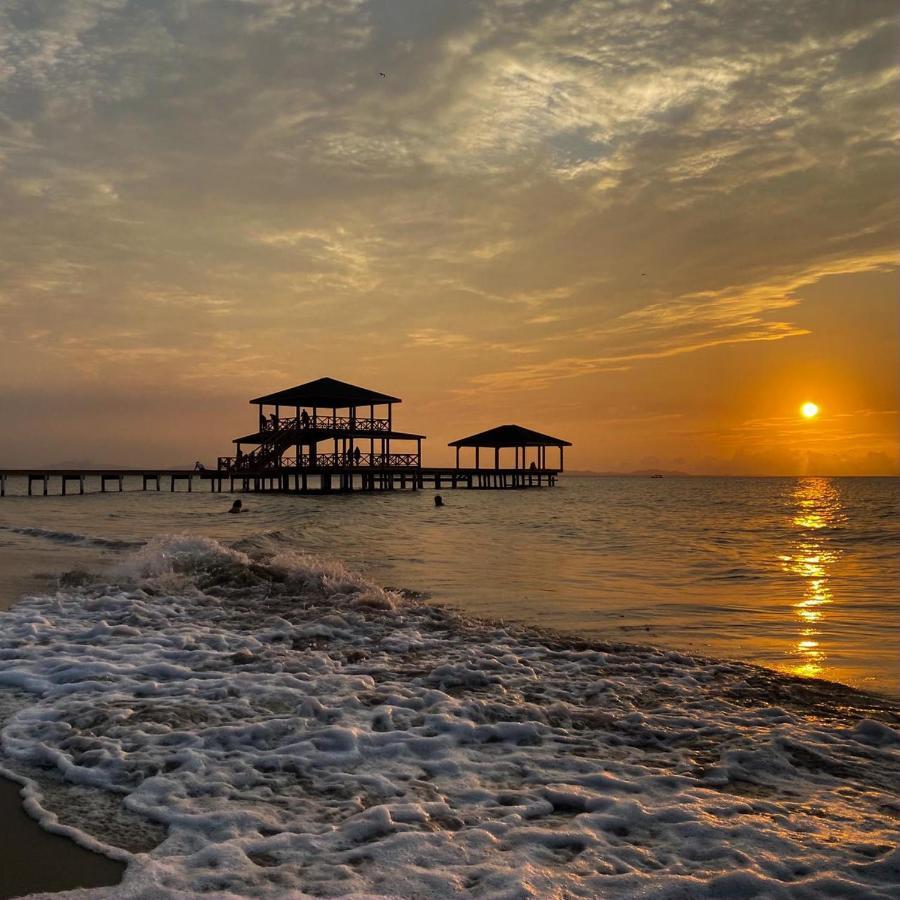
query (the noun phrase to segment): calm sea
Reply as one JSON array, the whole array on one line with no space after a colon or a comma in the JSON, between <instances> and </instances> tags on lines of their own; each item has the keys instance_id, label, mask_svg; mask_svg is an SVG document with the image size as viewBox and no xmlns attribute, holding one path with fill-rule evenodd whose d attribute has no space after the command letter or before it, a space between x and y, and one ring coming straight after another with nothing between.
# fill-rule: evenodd
<instances>
[{"instance_id":1,"label":"calm sea","mask_svg":"<svg viewBox=\"0 0 900 900\"><path fill-rule=\"evenodd\" d=\"M0 605L8 606L24 592L41 590L61 572L75 568L101 569L157 535L183 533L209 536L251 553L291 548L347 563L383 585L414 591L480 616L518 620L574 633L684 649L706 655L747 660L800 675L827 678L879 692L900 694L900 539L899 480L887 478L566 478L557 488L517 492L444 491L445 508L435 509L431 491L333 497L247 496L244 515L226 515L232 498L224 495L134 491L61 497L6 497L0 501Z\"/></svg>"}]
</instances>

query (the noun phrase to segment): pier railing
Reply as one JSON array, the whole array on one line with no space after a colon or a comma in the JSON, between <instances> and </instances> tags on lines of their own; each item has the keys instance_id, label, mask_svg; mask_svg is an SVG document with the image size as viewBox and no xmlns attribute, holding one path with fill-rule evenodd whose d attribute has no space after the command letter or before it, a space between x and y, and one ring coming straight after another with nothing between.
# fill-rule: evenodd
<instances>
[{"instance_id":1,"label":"pier railing","mask_svg":"<svg viewBox=\"0 0 900 900\"><path fill-rule=\"evenodd\" d=\"M285 456L276 461L261 458L254 452L239 457L217 457L217 471L226 473L255 472L262 470L295 469L388 468L415 468L420 466L420 456L416 453L364 453L360 452L358 456L350 453L319 453L314 457L308 453L300 456Z\"/></svg>"},{"instance_id":2,"label":"pier railing","mask_svg":"<svg viewBox=\"0 0 900 900\"><path fill-rule=\"evenodd\" d=\"M260 431L273 433L297 430L326 430L349 431L372 433L388 433L390 429L390 420L377 418L316 415L316 416L280 418L276 420L271 418L260 421Z\"/></svg>"}]
</instances>

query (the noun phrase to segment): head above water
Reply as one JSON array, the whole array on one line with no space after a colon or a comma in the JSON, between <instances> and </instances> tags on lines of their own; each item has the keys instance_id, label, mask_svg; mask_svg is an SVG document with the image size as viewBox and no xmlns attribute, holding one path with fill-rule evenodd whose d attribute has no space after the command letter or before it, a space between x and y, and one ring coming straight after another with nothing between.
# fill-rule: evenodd
<instances>
[{"instance_id":1,"label":"head above water","mask_svg":"<svg viewBox=\"0 0 900 900\"><path fill-rule=\"evenodd\" d=\"M442 497L439 493L434 498L434 503L435 507L440 507L444 505Z\"/></svg>"},{"instance_id":2,"label":"head above water","mask_svg":"<svg viewBox=\"0 0 900 900\"><path fill-rule=\"evenodd\" d=\"M238 513L242 512L242 499L236 499L233 504L229 511L231 513Z\"/></svg>"}]
</instances>

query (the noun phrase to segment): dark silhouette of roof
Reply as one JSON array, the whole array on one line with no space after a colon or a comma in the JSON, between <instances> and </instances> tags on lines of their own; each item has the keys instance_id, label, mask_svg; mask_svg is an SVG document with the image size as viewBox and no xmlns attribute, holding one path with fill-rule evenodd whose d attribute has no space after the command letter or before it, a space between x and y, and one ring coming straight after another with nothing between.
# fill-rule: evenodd
<instances>
[{"instance_id":1,"label":"dark silhouette of roof","mask_svg":"<svg viewBox=\"0 0 900 900\"><path fill-rule=\"evenodd\" d=\"M548 446L571 446L571 442L513 424L509 424L496 427L465 438L450 442L447 446L466 447L485 447Z\"/></svg>"},{"instance_id":2,"label":"dark silhouette of roof","mask_svg":"<svg viewBox=\"0 0 900 900\"><path fill-rule=\"evenodd\" d=\"M275 404L287 406L299 406L331 408L347 408L372 404L399 403L400 399L328 377L323 377L313 381L251 400L250 403Z\"/></svg>"}]
</instances>

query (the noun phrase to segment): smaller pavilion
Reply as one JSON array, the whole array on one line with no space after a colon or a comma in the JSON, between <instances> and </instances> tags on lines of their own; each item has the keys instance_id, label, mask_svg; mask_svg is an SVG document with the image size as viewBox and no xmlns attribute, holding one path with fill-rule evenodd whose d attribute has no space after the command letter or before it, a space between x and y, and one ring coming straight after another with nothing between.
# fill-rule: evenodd
<instances>
[{"instance_id":1,"label":"smaller pavilion","mask_svg":"<svg viewBox=\"0 0 900 900\"><path fill-rule=\"evenodd\" d=\"M460 469L460 449L464 447L474 448L474 469L480 469L480 449L494 449L494 469L500 469L501 457L501 449L513 449L515 454L515 469L526 469L532 467L542 471L548 469L546 453L548 447L557 447L559 451L559 462L558 471L563 471L564 466L563 447L571 446L571 442L513 424L505 424L449 443L448 446L456 447L456 468ZM530 463L528 459L528 448L533 448L533 454Z\"/></svg>"}]
</instances>

